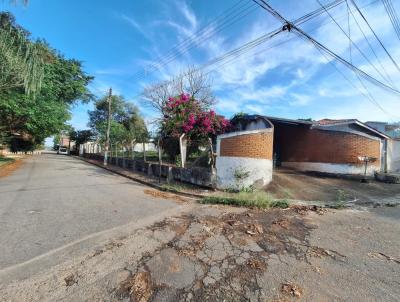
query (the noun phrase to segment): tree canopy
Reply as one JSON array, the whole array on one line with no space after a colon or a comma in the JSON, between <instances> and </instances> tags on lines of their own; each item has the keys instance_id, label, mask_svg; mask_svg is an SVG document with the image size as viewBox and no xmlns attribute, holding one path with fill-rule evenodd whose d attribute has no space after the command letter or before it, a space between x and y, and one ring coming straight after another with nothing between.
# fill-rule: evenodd
<instances>
[{"instance_id":1,"label":"tree canopy","mask_svg":"<svg viewBox=\"0 0 400 302\"><path fill-rule=\"evenodd\" d=\"M5 91L11 88L22 87L27 94L35 93L40 89L44 74L44 65L47 58L46 53L47 52L46 45L39 41L31 41L29 38L29 33L23 28L16 24L15 19L10 13L0 12L0 92Z\"/></svg>"},{"instance_id":2,"label":"tree canopy","mask_svg":"<svg viewBox=\"0 0 400 302\"><path fill-rule=\"evenodd\" d=\"M126 146L130 146L138 142L143 142L147 140L149 135L144 121L137 107L133 104L128 102L121 96L114 95L111 100L111 115L110 140L111 144L118 143ZM93 111L89 111L89 125L97 137L100 142L105 142L108 118L108 101L107 97L103 97L95 102L95 108Z\"/></svg>"},{"instance_id":3,"label":"tree canopy","mask_svg":"<svg viewBox=\"0 0 400 302\"><path fill-rule=\"evenodd\" d=\"M14 17L7 13L0 13L0 67L1 71L0 90L0 127L11 136L11 144L17 140L23 139L25 142L21 148L32 148L37 144L41 144L46 137L56 134L65 128L65 123L70 117L70 107L79 100L88 102L91 98L87 85L93 78L85 73L80 62L74 59L67 59L42 41L31 41L27 32L15 23ZM11 34L15 35L14 43L8 44ZM39 49L32 52L35 47ZM22 146L14 146L15 149Z\"/></svg>"}]
</instances>

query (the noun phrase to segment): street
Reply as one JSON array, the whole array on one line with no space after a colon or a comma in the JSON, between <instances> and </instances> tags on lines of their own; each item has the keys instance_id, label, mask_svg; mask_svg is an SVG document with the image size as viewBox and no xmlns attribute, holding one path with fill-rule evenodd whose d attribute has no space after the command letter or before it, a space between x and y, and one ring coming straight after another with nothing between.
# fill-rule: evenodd
<instances>
[{"instance_id":1,"label":"street","mask_svg":"<svg viewBox=\"0 0 400 302\"><path fill-rule=\"evenodd\" d=\"M141 185L74 158L55 154L44 154L40 156L34 156L24 161L22 167L9 176L0 179L0 277L2 271L12 272L19 277L26 277L27 268L22 269L24 263L29 264L30 273L35 272L38 268L43 269L43 265L53 265L84 250L95 245L101 237L107 238L106 230L112 230L129 223L151 223L172 211L178 210L179 206L176 202L169 200L157 199L144 193ZM51 256L45 257L50 252Z\"/></svg>"},{"instance_id":2,"label":"street","mask_svg":"<svg viewBox=\"0 0 400 302\"><path fill-rule=\"evenodd\" d=\"M400 208L396 205L371 207L356 206L338 210L296 204L286 209L255 209L216 205L202 205L153 190L72 157L43 155L26 159L21 167L8 176L0 179L1 196L0 271L0 301L110 301L295 301L399 301L400 256L399 252Z\"/></svg>"}]
</instances>

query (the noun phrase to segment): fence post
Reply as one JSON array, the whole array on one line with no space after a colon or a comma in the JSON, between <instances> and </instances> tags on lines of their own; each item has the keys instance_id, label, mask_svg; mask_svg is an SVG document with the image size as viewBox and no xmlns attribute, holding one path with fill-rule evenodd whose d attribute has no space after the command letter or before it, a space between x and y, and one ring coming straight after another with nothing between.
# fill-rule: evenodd
<instances>
[{"instance_id":1,"label":"fence post","mask_svg":"<svg viewBox=\"0 0 400 302\"><path fill-rule=\"evenodd\" d=\"M145 151L146 153L145 148L145 142L143 142L143 158L145 163L146 161L146 154Z\"/></svg>"},{"instance_id":2,"label":"fence post","mask_svg":"<svg viewBox=\"0 0 400 302\"><path fill-rule=\"evenodd\" d=\"M115 164L118 165L118 157L119 159L118 154L118 143L116 143L115 146L115 155L116 153L115 160Z\"/></svg>"},{"instance_id":3,"label":"fence post","mask_svg":"<svg viewBox=\"0 0 400 302\"><path fill-rule=\"evenodd\" d=\"M179 138L180 147L181 163L181 167L184 168L185 168L186 159L187 147L187 139L185 138L185 134L182 134Z\"/></svg>"},{"instance_id":4,"label":"fence post","mask_svg":"<svg viewBox=\"0 0 400 302\"><path fill-rule=\"evenodd\" d=\"M159 165L159 183L161 183L161 177L162 165L161 167L162 163L162 151L160 142L160 138L158 141L158 149Z\"/></svg>"},{"instance_id":5,"label":"fence post","mask_svg":"<svg viewBox=\"0 0 400 302\"><path fill-rule=\"evenodd\" d=\"M126 166L126 149L124 145L123 150L123 162L122 165L124 169Z\"/></svg>"}]
</instances>

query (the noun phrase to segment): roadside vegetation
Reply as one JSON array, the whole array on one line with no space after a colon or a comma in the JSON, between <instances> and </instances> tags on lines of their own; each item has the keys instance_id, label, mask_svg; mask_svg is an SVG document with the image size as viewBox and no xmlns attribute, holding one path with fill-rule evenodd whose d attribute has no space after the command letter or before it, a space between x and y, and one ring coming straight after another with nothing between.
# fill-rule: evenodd
<instances>
[{"instance_id":1,"label":"roadside vegetation","mask_svg":"<svg viewBox=\"0 0 400 302\"><path fill-rule=\"evenodd\" d=\"M92 96L86 86L93 78L84 72L80 61L73 59L67 59L41 39L34 39L30 36L29 32L16 23L14 16L6 12L0 12L0 148L10 147L14 151L28 151L43 143L45 138L58 133L66 127L66 122L70 117L70 108L80 100L85 102L91 100Z\"/></svg>"},{"instance_id":2,"label":"roadside vegetation","mask_svg":"<svg viewBox=\"0 0 400 302\"><path fill-rule=\"evenodd\" d=\"M267 208L286 208L289 206L289 202L285 199L279 200L274 200L271 195L265 192L255 190L251 192L242 191L237 193L233 193L225 192L220 195L209 196L205 197L201 200L201 203L206 204L220 204L238 206L242 207Z\"/></svg>"},{"instance_id":3,"label":"roadside vegetation","mask_svg":"<svg viewBox=\"0 0 400 302\"><path fill-rule=\"evenodd\" d=\"M0 167L1 167L7 164L11 163L15 161L13 158L3 157L5 156L0 156Z\"/></svg>"}]
</instances>

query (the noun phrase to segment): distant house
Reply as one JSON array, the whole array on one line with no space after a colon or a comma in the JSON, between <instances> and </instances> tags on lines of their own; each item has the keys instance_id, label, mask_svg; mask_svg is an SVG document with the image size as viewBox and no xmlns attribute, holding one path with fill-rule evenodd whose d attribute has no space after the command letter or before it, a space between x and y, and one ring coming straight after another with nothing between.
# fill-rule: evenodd
<instances>
[{"instance_id":1,"label":"distant house","mask_svg":"<svg viewBox=\"0 0 400 302\"><path fill-rule=\"evenodd\" d=\"M383 133L384 133L391 138L387 140L385 148L387 160L386 163L385 171L390 172L400 173L400 123L394 124L384 122L376 122L370 121L366 123L367 125Z\"/></svg>"},{"instance_id":2,"label":"distant house","mask_svg":"<svg viewBox=\"0 0 400 302\"><path fill-rule=\"evenodd\" d=\"M365 124L387 135L392 139L400 140L400 123L377 122L375 121L367 121Z\"/></svg>"},{"instance_id":3,"label":"distant house","mask_svg":"<svg viewBox=\"0 0 400 302\"><path fill-rule=\"evenodd\" d=\"M364 174L364 163L361 159L367 157L371 160L368 164L367 174L372 175L377 171L384 171L387 161L384 147L389 136L355 119L337 120L325 119L318 121L297 120L257 115L242 115L234 118L232 122L236 129L235 132L218 136L217 142L217 172L220 176L220 187L232 186L234 178L228 174L237 172L230 167L240 167L251 171L248 176L247 184L254 182L261 184L268 183L272 178L273 168L286 167L298 170L340 174Z\"/></svg>"}]
</instances>

